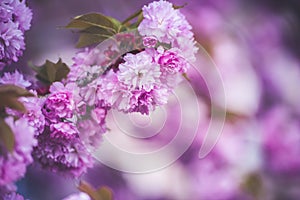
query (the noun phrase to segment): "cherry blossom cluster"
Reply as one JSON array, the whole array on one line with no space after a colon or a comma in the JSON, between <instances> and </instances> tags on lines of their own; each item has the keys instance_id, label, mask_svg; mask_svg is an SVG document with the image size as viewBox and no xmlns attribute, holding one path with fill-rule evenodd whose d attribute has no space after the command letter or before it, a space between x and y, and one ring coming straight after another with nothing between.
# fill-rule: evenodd
<instances>
[{"instance_id":1,"label":"cherry blossom cluster","mask_svg":"<svg viewBox=\"0 0 300 200\"><path fill-rule=\"evenodd\" d=\"M0 3L0 41L1 39L0 46L0 69L8 65L13 61L14 62L18 61L18 58L23 54L23 50L25 50L24 33L31 27L32 14L31 10L26 6L26 1L14 0L2 0Z\"/></svg>"},{"instance_id":2,"label":"cherry blossom cluster","mask_svg":"<svg viewBox=\"0 0 300 200\"><path fill-rule=\"evenodd\" d=\"M32 83L24 79L23 75L17 71L13 73L5 73L0 80L0 84L12 84L30 90L36 97L21 97L19 100L25 105L27 111L24 113L7 108L5 113L18 119L15 122L12 117L7 117L5 120L12 130L16 139L15 152L9 153L8 151L6 156L1 157L1 165L2 169L0 175L0 185L11 184L15 181L24 176L26 170L26 166L34 160L44 168L54 172L60 173L66 176L70 176L77 177L83 174L88 168L93 166L93 160L91 155L84 146L83 142L79 136L79 132L74 122L72 121L73 113L75 113L75 100L76 95L72 92L74 84L68 84L65 86L59 82L53 83L47 96L38 96L35 90L30 89Z\"/></svg>"},{"instance_id":3,"label":"cherry blossom cluster","mask_svg":"<svg viewBox=\"0 0 300 200\"><path fill-rule=\"evenodd\" d=\"M194 61L197 50L190 25L178 9L173 8L172 4L166 1L156 1L142 8L144 18L138 27L138 32L123 33L116 35L115 40L107 43L111 44L104 47L101 45L95 48L85 49L77 54L74 59L74 64L66 82L76 82L80 89L79 94L89 107L99 106L108 110L113 109L126 113L137 112L147 115L157 107L167 103L169 95L173 92L175 87L183 80L183 76Z\"/></svg>"}]
</instances>

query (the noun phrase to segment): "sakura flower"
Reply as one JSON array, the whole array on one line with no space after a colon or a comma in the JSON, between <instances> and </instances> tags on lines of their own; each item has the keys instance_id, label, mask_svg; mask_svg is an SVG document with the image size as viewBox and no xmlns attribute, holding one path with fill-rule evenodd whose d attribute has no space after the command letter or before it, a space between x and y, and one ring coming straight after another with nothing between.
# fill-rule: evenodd
<instances>
[{"instance_id":1,"label":"sakura flower","mask_svg":"<svg viewBox=\"0 0 300 200\"><path fill-rule=\"evenodd\" d=\"M130 53L128 54L124 57L125 63L120 64L119 67L118 78L120 82L125 84L125 85L129 86L130 89L144 89L145 91L149 91L154 88L154 85L159 81L159 77L161 73L159 65L153 61L152 57L144 51L139 53L135 55Z\"/></svg>"},{"instance_id":2,"label":"sakura flower","mask_svg":"<svg viewBox=\"0 0 300 200\"><path fill-rule=\"evenodd\" d=\"M42 111L48 121L56 123L57 122L62 118L72 118L75 107L74 94L79 91L77 91L75 87L75 84L71 83L65 86L61 83L60 82L56 82L50 87L49 91L52 93L46 98Z\"/></svg>"},{"instance_id":3,"label":"sakura flower","mask_svg":"<svg viewBox=\"0 0 300 200\"><path fill-rule=\"evenodd\" d=\"M11 117L9 117L4 120L11 128L15 138L15 146L13 152L5 152L1 154L0 159L0 186L4 186L12 183L23 177L25 174L27 165L33 162L31 154L34 146L37 145L37 141L34 137L34 128L30 126L25 118L21 118L16 121Z\"/></svg>"},{"instance_id":4,"label":"sakura flower","mask_svg":"<svg viewBox=\"0 0 300 200\"><path fill-rule=\"evenodd\" d=\"M94 149L98 147L102 141L102 137L106 130L106 127L100 124L99 124L92 119L86 119L84 120L79 120L77 124L78 129L80 133L80 138L84 144L88 149Z\"/></svg>"},{"instance_id":5,"label":"sakura flower","mask_svg":"<svg viewBox=\"0 0 300 200\"><path fill-rule=\"evenodd\" d=\"M147 37L143 37L143 44L144 46L149 48L154 47L155 47L156 43L157 45L157 41L156 37L146 36Z\"/></svg>"},{"instance_id":6,"label":"sakura flower","mask_svg":"<svg viewBox=\"0 0 300 200\"><path fill-rule=\"evenodd\" d=\"M43 98L33 97L23 97L19 99L24 105L26 108L27 112L20 115L28 120L28 124L34 128L35 130L35 135L37 135L43 132L45 124L45 118L42 112L42 107L44 100Z\"/></svg>"},{"instance_id":7,"label":"sakura flower","mask_svg":"<svg viewBox=\"0 0 300 200\"><path fill-rule=\"evenodd\" d=\"M196 60L196 56L195 56L199 49L196 45L196 40L195 42L194 38L189 38L182 36L178 37L177 37L175 41L173 43L173 47L176 48L180 49L181 53L182 56L190 63L194 63Z\"/></svg>"},{"instance_id":8,"label":"sakura flower","mask_svg":"<svg viewBox=\"0 0 300 200\"><path fill-rule=\"evenodd\" d=\"M8 64L12 61L16 62L21 55L23 54L23 50L25 49L24 36L22 31L18 29L18 25L12 22L13 21L9 21L5 23L0 22L0 40L2 41L0 44L0 62L3 66L6 62Z\"/></svg>"},{"instance_id":9,"label":"sakura flower","mask_svg":"<svg viewBox=\"0 0 300 200\"><path fill-rule=\"evenodd\" d=\"M133 95L130 102L131 106L130 112L139 112L142 114L149 114L149 112L154 110L154 100L153 96L151 92L136 90L137 91L133 91Z\"/></svg>"},{"instance_id":10,"label":"sakura flower","mask_svg":"<svg viewBox=\"0 0 300 200\"><path fill-rule=\"evenodd\" d=\"M0 61L0 69L9 64L13 61L16 62L21 55L22 55L25 48L24 36L24 32L30 28L30 24L32 19L32 13L30 9L26 5L26 1L14 0L6 0L0 2Z\"/></svg>"},{"instance_id":11,"label":"sakura flower","mask_svg":"<svg viewBox=\"0 0 300 200\"><path fill-rule=\"evenodd\" d=\"M60 122L62 123L52 125L49 130L45 131L37 137L39 144L33 151L33 158L40 163L42 167L51 171L63 174L69 176L77 177L83 174L89 168L93 166L93 160L91 156L87 151L79 137L77 129L71 124L67 122Z\"/></svg>"},{"instance_id":12,"label":"sakura flower","mask_svg":"<svg viewBox=\"0 0 300 200\"><path fill-rule=\"evenodd\" d=\"M158 60L158 62L161 66L161 70L171 74L180 73L184 73L186 72L188 67L189 67L188 61L181 55L179 54L181 53L180 49L174 48L171 49L166 51L162 53Z\"/></svg>"},{"instance_id":13,"label":"sakura flower","mask_svg":"<svg viewBox=\"0 0 300 200\"><path fill-rule=\"evenodd\" d=\"M26 31L30 29L32 17L32 11L26 6L26 2L25 0L19 1L21 0L13 0L11 3L12 8L13 6L12 15L12 19L15 20L13 21L19 25L19 29L23 31Z\"/></svg>"},{"instance_id":14,"label":"sakura flower","mask_svg":"<svg viewBox=\"0 0 300 200\"><path fill-rule=\"evenodd\" d=\"M143 7L143 16L144 18L138 28L138 30L142 36L155 36L160 42L169 43L173 42L177 37L182 36L189 38L191 38L193 35L191 31L191 27L187 21L186 22L185 16L181 14L179 10L175 10L172 4L163 0L155 1L146 6Z\"/></svg>"},{"instance_id":15,"label":"sakura flower","mask_svg":"<svg viewBox=\"0 0 300 200\"><path fill-rule=\"evenodd\" d=\"M60 139L61 138L66 139L70 139L78 137L78 131L74 124L69 122L58 122L60 123L51 124L50 127L50 136L54 138Z\"/></svg>"},{"instance_id":16,"label":"sakura flower","mask_svg":"<svg viewBox=\"0 0 300 200\"><path fill-rule=\"evenodd\" d=\"M25 88L27 88L32 85L31 84L30 82L24 79L24 77L20 72L16 71L12 73L6 72L8 73L4 73L4 74L0 79L0 83L3 84L13 84L20 87Z\"/></svg>"}]
</instances>

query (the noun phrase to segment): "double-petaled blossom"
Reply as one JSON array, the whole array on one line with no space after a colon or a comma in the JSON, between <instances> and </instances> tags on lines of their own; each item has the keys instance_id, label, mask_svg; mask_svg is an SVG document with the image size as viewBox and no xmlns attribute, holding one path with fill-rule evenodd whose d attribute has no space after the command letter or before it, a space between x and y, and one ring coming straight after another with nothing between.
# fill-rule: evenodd
<instances>
[{"instance_id":1,"label":"double-petaled blossom","mask_svg":"<svg viewBox=\"0 0 300 200\"><path fill-rule=\"evenodd\" d=\"M33 151L33 155L36 161L40 163L42 167L53 172L56 172L68 176L78 177L88 170L87 169L93 166L93 160L91 156L87 150L79 137L79 133L76 127L73 123L69 122L62 122L58 123L50 124L50 127L37 137L39 144Z\"/></svg>"},{"instance_id":2,"label":"double-petaled blossom","mask_svg":"<svg viewBox=\"0 0 300 200\"><path fill-rule=\"evenodd\" d=\"M0 48L0 62L1 66L5 66L6 64L10 64L11 61L15 61L14 62L18 61L18 57L20 57L23 53L24 48L25 50L25 45L23 32L19 29L17 25L11 21L5 22L7 23L0 22L0 41L1 39Z\"/></svg>"},{"instance_id":3,"label":"double-petaled blossom","mask_svg":"<svg viewBox=\"0 0 300 200\"><path fill-rule=\"evenodd\" d=\"M7 114L20 118L26 118L28 121L29 125L35 129L36 136L37 135L43 132L45 123L45 118L42 112L42 108L44 100L44 98L41 98L37 96L36 91L32 90L29 91L34 94L36 95L33 97L23 97L19 98L19 100L25 107L27 112L23 113L9 108L6 108L6 110ZM20 72L16 71L12 73L4 73L4 74L0 79L0 84L12 84L21 87L25 89L31 86L32 84L28 80L24 79L24 77Z\"/></svg>"},{"instance_id":4,"label":"double-petaled blossom","mask_svg":"<svg viewBox=\"0 0 300 200\"><path fill-rule=\"evenodd\" d=\"M62 118L72 118L75 108L74 96L74 92L76 92L76 88L74 84L67 84L65 87L62 83L58 82L55 82L50 88L50 94L46 99L42 110L45 117L48 122L56 123L57 122L61 121Z\"/></svg>"},{"instance_id":5,"label":"double-petaled blossom","mask_svg":"<svg viewBox=\"0 0 300 200\"><path fill-rule=\"evenodd\" d=\"M148 5L143 7L143 16L144 18L138 28L139 32L144 36L154 36L161 42L168 43L173 42L178 37L182 36L190 38L194 35L191 31L191 27L185 18L185 17L178 9L174 9L172 3L162 0L153 2Z\"/></svg>"},{"instance_id":6,"label":"double-petaled blossom","mask_svg":"<svg viewBox=\"0 0 300 200\"><path fill-rule=\"evenodd\" d=\"M124 84L130 89L137 89L142 90L149 91L154 88L154 86L159 80L160 74L161 74L159 65L153 61L153 58L145 51L142 52L135 55L130 53L125 56L124 58L125 62L119 65L118 78L119 81Z\"/></svg>"},{"instance_id":7,"label":"double-petaled blossom","mask_svg":"<svg viewBox=\"0 0 300 200\"><path fill-rule=\"evenodd\" d=\"M0 166L0 186L5 186L13 183L24 176L26 171L26 167L33 162L31 154L33 147L37 145L37 141L34 137L34 128L30 126L25 118L21 118L15 121L12 117L8 117L4 120L11 129L14 134L15 142L14 148L12 152L8 152L4 147L1 147Z\"/></svg>"},{"instance_id":8,"label":"double-petaled blossom","mask_svg":"<svg viewBox=\"0 0 300 200\"><path fill-rule=\"evenodd\" d=\"M0 2L0 61L0 69L9 64L13 61L14 62L18 61L18 59L23 53L25 49L24 34L25 31L29 30L31 23L32 17L32 13L30 9L26 5L26 1L14 0L5 0Z\"/></svg>"},{"instance_id":9,"label":"double-petaled blossom","mask_svg":"<svg viewBox=\"0 0 300 200\"><path fill-rule=\"evenodd\" d=\"M6 72L0 79L0 83L3 84L12 84L23 88L27 88L31 86L31 83L25 79L24 78L23 74L17 71L16 71L12 73Z\"/></svg>"}]
</instances>

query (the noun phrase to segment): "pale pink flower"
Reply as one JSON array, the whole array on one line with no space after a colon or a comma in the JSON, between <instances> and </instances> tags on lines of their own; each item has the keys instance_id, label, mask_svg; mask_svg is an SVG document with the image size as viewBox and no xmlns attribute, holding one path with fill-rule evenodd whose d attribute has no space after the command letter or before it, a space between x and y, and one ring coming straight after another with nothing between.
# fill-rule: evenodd
<instances>
[{"instance_id":1,"label":"pale pink flower","mask_svg":"<svg viewBox=\"0 0 300 200\"><path fill-rule=\"evenodd\" d=\"M120 64L119 67L118 76L118 80L126 85L131 89L144 89L145 91L149 91L154 88L154 85L158 83L161 72L160 71L160 67L157 63L153 62L153 58L146 52L144 51L137 54L128 54L124 57L125 63Z\"/></svg>"},{"instance_id":2,"label":"pale pink flower","mask_svg":"<svg viewBox=\"0 0 300 200\"><path fill-rule=\"evenodd\" d=\"M179 10L175 10L172 4L163 0L155 1L146 6L143 7L143 14L144 18L140 25L139 24L138 30L142 36L155 36L160 42L169 43L174 41L177 37L182 36L190 38L194 35L191 31L191 27L187 21L186 22L185 16L181 14Z\"/></svg>"}]
</instances>

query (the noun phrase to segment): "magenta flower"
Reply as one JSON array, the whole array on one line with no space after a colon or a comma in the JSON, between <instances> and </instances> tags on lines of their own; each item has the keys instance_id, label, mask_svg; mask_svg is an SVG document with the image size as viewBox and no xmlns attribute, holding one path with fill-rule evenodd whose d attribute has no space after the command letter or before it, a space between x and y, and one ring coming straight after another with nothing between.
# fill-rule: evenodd
<instances>
[{"instance_id":1,"label":"magenta flower","mask_svg":"<svg viewBox=\"0 0 300 200\"><path fill-rule=\"evenodd\" d=\"M25 118L21 118L16 121L11 117L5 118L5 120L12 130L15 135L15 146L13 152L6 152L0 156L0 186L4 186L8 184L11 184L24 176L26 171L26 167L33 161L31 154L33 147L37 145L37 141L34 137L34 128L30 126Z\"/></svg>"},{"instance_id":2,"label":"magenta flower","mask_svg":"<svg viewBox=\"0 0 300 200\"><path fill-rule=\"evenodd\" d=\"M158 62L161 66L161 70L171 74L180 73L184 73L186 72L189 65L187 61L184 57L180 55L181 51L180 50L176 48L172 48L172 49L166 51L162 53L158 60Z\"/></svg>"},{"instance_id":3,"label":"magenta flower","mask_svg":"<svg viewBox=\"0 0 300 200\"><path fill-rule=\"evenodd\" d=\"M129 111L132 112L139 112L142 114L149 114L149 112L154 110L154 99L152 94L153 93L144 91L137 90L132 92L133 94L133 95L130 101L130 107L131 107Z\"/></svg>"},{"instance_id":4,"label":"magenta flower","mask_svg":"<svg viewBox=\"0 0 300 200\"><path fill-rule=\"evenodd\" d=\"M59 121L59 118L70 118L73 116L74 102L72 99L72 96L70 92L60 92L56 93L49 95L45 102L44 106L42 111L48 121L55 122Z\"/></svg>"},{"instance_id":5,"label":"magenta flower","mask_svg":"<svg viewBox=\"0 0 300 200\"><path fill-rule=\"evenodd\" d=\"M75 88L75 84L67 84L65 87L62 83L58 82L54 82L56 83L53 83L49 90L51 93L47 98L45 101L42 111L48 121L56 123L56 122L60 121L61 118L72 118L75 107L74 97L74 93L78 92Z\"/></svg>"},{"instance_id":6,"label":"magenta flower","mask_svg":"<svg viewBox=\"0 0 300 200\"><path fill-rule=\"evenodd\" d=\"M152 48L156 46L157 42L157 38L152 36L145 36L147 37L143 37L143 45L148 48Z\"/></svg>"},{"instance_id":7,"label":"magenta flower","mask_svg":"<svg viewBox=\"0 0 300 200\"><path fill-rule=\"evenodd\" d=\"M69 124L63 124L61 123L55 126L55 124L50 127L51 130L47 130L42 134L37 137L39 144L33 151L33 155L36 161L40 163L42 167L53 172L61 173L63 175L69 175L74 177L78 177L87 171L87 168L93 167L93 160L91 156L87 151L83 144L79 138L78 131L73 125Z\"/></svg>"}]
</instances>

